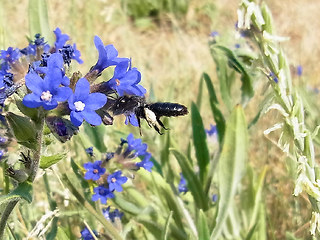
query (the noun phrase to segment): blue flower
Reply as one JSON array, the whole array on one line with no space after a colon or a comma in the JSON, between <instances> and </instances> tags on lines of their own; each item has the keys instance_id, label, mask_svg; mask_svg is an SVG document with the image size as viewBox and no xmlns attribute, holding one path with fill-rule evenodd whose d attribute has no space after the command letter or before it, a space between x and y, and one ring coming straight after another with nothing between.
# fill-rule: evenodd
<instances>
[{"instance_id":1,"label":"blue flower","mask_svg":"<svg viewBox=\"0 0 320 240\"><path fill-rule=\"evenodd\" d=\"M138 127L139 125L138 120L135 114L136 113L131 113L128 115L126 115L125 123L127 126L129 122L132 126Z\"/></svg>"},{"instance_id":2,"label":"blue flower","mask_svg":"<svg viewBox=\"0 0 320 240\"><path fill-rule=\"evenodd\" d=\"M128 146L126 152L126 154L128 154L133 151L135 151L135 156L139 156L144 155L146 154L147 146L148 148L147 144L144 143L143 144L141 139L136 139L134 138L132 133L130 133L127 137L127 142Z\"/></svg>"},{"instance_id":3,"label":"blue flower","mask_svg":"<svg viewBox=\"0 0 320 240\"><path fill-rule=\"evenodd\" d=\"M206 132L208 136L216 136L218 134L216 125L214 125L210 124L210 129L205 129Z\"/></svg>"},{"instance_id":4,"label":"blue flower","mask_svg":"<svg viewBox=\"0 0 320 240\"><path fill-rule=\"evenodd\" d=\"M110 221L115 222L115 218L119 218L120 219L123 217L124 213L119 211L120 210L116 209L112 212L111 210L110 212L110 205L108 208L104 209L102 209L102 210L104 217L108 220L112 220Z\"/></svg>"},{"instance_id":5,"label":"blue flower","mask_svg":"<svg viewBox=\"0 0 320 240\"><path fill-rule=\"evenodd\" d=\"M77 83L74 94L71 95L68 101L71 112L70 117L72 123L76 126L80 126L84 118L90 125L100 125L102 122L101 117L94 111L103 107L107 103L107 98L104 94L100 93L90 93L90 85L86 78L80 78Z\"/></svg>"},{"instance_id":6,"label":"blue flower","mask_svg":"<svg viewBox=\"0 0 320 240\"><path fill-rule=\"evenodd\" d=\"M270 72L269 77L271 77L275 83L278 83L278 77L272 72Z\"/></svg>"},{"instance_id":7,"label":"blue flower","mask_svg":"<svg viewBox=\"0 0 320 240\"><path fill-rule=\"evenodd\" d=\"M95 36L94 38L94 42L97 49L99 53L99 57L97 62L95 65L92 69L93 70L98 70L99 74L100 73L106 68L110 66L116 65L120 62L127 61L128 63L129 59L125 58L118 58L118 52L113 45L107 45L105 46L102 41L98 36Z\"/></svg>"},{"instance_id":8,"label":"blue flower","mask_svg":"<svg viewBox=\"0 0 320 240\"><path fill-rule=\"evenodd\" d=\"M183 175L181 174L183 173L180 173L180 177L181 177L178 187L179 194L180 193L184 192L183 193L189 192L188 191L187 183Z\"/></svg>"},{"instance_id":9,"label":"blue flower","mask_svg":"<svg viewBox=\"0 0 320 240\"><path fill-rule=\"evenodd\" d=\"M44 52L48 52L50 48L46 41L45 43L44 37L41 37L41 34L37 33L39 34L35 34L35 39L34 41L30 41L29 45L25 48L20 50L21 53L25 55L36 55L37 51L37 50L41 46Z\"/></svg>"},{"instance_id":10,"label":"blue flower","mask_svg":"<svg viewBox=\"0 0 320 240\"><path fill-rule=\"evenodd\" d=\"M56 30L54 30L54 33L56 36L55 46L56 52L64 46L66 42L70 39L68 35L66 34L62 34L61 30L59 29L61 28L56 28Z\"/></svg>"},{"instance_id":11,"label":"blue flower","mask_svg":"<svg viewBox=\"0 0 320 240\"><path fill-rule=\"evenodd\" d=\"M76 60L79 64L81 64L84 62L82 61L84 60L80 59L81 55L81 53L77 48L75 42L73 45L73 50L74 50L73 52L72 59Z\"/></svg>"},{"instance_id":12,"label":"blue flower","mask_svg":"<svg viewBox=\"0 0 320 240\"><path fill-rule=\"evenodd\" d=\"M10 47L6 50L1 50L1 52L0 59L1 59L6 62L11 63L13 63L18 60L20 56L20 52L18 48L15 49L11 47Z\"/></svg>"},{"instance_id":13,"label":"blue flower","mask_svg":"<svg viewBox=\"0 0 320 240\"><path fill-rule=\"evenodd\" d=\"M141 168L141 167L150 172L151 172L151 169L153 166L154 165L152 161L150 161L151 155L150 153L147 153L144 158L143 161L139 162L138 161L135 165L140 168Z\"/></svg>"},{"instance_id":14,"label":"blue flower","mask_svg":"<svg viewBox=\"0 0 320 240\"><path fill-rule=\"evenodd\" d=\"M213 194L212 199L213 202L217 202L218 198L218 195L217 194Z\"/></svg>"},{"instance_id":15,"label":"blue flower","mask_svg":"<svg viewBox=\"0 0 320 240\"><path fill-rule=\"evenodd\" d=\"M4 151L0 149L0 161L5 153Z\"/></svg>"},{"instance_id":16,"label":"blue flower","mask_svg":"<svg viewBox=\"0 0 320 240\"><path fill-rule=\"evenodd\" d=\"M92 146L86 149L85 150L85 151L88 155L92 157L94 155L93 152L93 147Z\"/></svg>"},{"instance_id":17,"label":"blue flower","mask_svg":"<svg viewBox=\"0 0 320 240\"><path fill-rule=\"evenodd\" d=\"M107 181L109 184L109 190L112 191L117 190L115 191L121 192L123 189L121 185L127 182L128 178L124 176L121 176L122 173L120 169L119 171L113 173L108 176Z\"/></svg>"},{"instance_id":18,"label":"blue flower","mask_svg":"<svg viewBox=\"0 0 320 240\"><path fill-rule=\"evenodd\" d=\"M104 84L107 84L109 88L114 89L112 90L118 91L117 92L119 96L123 96L124 94L142 96L146 93L146 89L139 85L138 84L141 80L141 73L136 69L138 68L131 68L131 61L124 61L119 63L116 67L114 72L114 76L107 82Z\"/></svg>"},{"instance_id":19,"label":"blue flower","mask_svg":"<svg viewBox=\"0 0 320 240\"><path fill-rule=\"evenodd\" d=\"M107 188L106 188L103 186L97 186L99 187L95 187L94 190L95 194L92 197L92 201L97 201L99 198L102 204L106 204L108 198L110 199L115 197L113 193Z\"/></svg>"},{"instance_id":20,"label":"blue flower","mask_svg":"<svg viewBox=\"0 0 320 240\"><path fill-rule=\"evenodd\" d=\"M303 71L303 69L301 65L297 66L297 75L300 76L302 75Z\"/></svg>"},{"instance_id":21,"label":"blue flower","mask_svg":"<svg viewBox=\"0 0 320 240\"><path fill-rule=\"evenodd\" d=\"M58 61L62 60L62 56L59 54L52 54L48 61L48 65L44 79L34 72L28 73L25 77L26 86L33 92L26 95L23 100L24 105L30 108L36 108L42 106L46 110L50 110L56 108L59 102L67 100L72 93L72 90L68 87L60 87L60 84L66 81L67 76L63 76L63 73L57 62Z\"/></svg>"},{"instance_id":22,"label":"blue flower","mask_svg":"<svg viewBox=\"0 0 320 240\"><path fill-rule=\"evenodd\" d=\"M101 175L103 175L105 173L106 169L102 167L101 166L102 161L95 161L94 163L88 162L83 165L86 170L87 168L87 171L84 176L84 179L88 180L92 179L91 180L95 181L99 179Z\"/></svg>"},{"instance_id":23,"label":"blue flower","mask_svg":"<svg viewBox=\"0 0 320 240\"><path fill-rule=\"evenodd\" d=\"M94 240L94 238L90 232L87 228L86 226L80 233L81 233L81 236L83 240ZM96 237L98 236L97 232L93 230L92 232L94 233Z\"/></svg>"},{"instance_id":24,"label":"blue flower","mask_svg":"<svg viewBox=\"0 0 320 240\"><path fill-rule=\"evenodd\" d=\"M82 64L83 62L80 58L81 54L79 50L76 49L76 45L74 44L73 46L69 45L66 45L62 47L63 48L58 51L62 54L64 62L64 63L68 65L69 66L71 62L72 59L75 59L78 63Z\"/></svg>"},{"instance_id":25,"label":"blue flower","mask_svg":"<svg viewBox=\"0 0 320 240\"><path fill-rule=\"evenodd\" d=\"M210 34L211 37L215 37L219 36L219 35L218 31L212 31Z\"/></svg>"},{"instance_id":26,"label":"blue flower","mask_svg":"<svg viewBox=\"0 0 320 240\"><path fill-rule=\"evenodd\" d=\"M7 139L3 137L0 136L0 144L7 142Z\"/></svg>"}]
</instances>

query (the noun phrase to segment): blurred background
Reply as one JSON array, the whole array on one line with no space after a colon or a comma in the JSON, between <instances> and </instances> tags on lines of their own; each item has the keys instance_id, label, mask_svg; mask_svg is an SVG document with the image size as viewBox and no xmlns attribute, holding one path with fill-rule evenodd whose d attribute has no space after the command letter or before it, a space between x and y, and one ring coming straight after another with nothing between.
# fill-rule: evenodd
<instances>
[{"instance_id":1,"label":"blurred background","mask_svg":"<svg viewBox=\"0 0 320 240\"><path fill-rule=\"evenodd\" d=\"M49 0L48 5L49 23L53 31L57 26L65 33L71 36L73 42L82 53L83 65L73 65L73 70L79 69L84 75L97 60L97 52L93 43L94 36L99 35L105 44L113 44L119 52L119 57L131 57L133 65L142 72L142 84L147 90L147 97L152 101L165 101L178 102L190 107L192 101L196 101L200 76L206 71L216 83L215 67L208 45L209 36L214 30L232 47L237 43L233 41L236 35L235 26L237 19L236 12L239 2L234 0L116 0ZM259 173L265 165L269 167L266 178L265 192L267 207L267 216L268 236L278 240L284 237L287 230L303 237L307 230L310 217L309 202L303 196L295 199L292 195L294 184L286 166L286 156L264 137L263 132L273 124L269 116L260 119L257 125L250 130L256 132L250 140L250 163ZM291 63L294 84L312 89L319 88L320 69L318 65L320 56L319 52L320 26L319 16L320 4L319 0L286 0L282 1L268 0L267 3L273 14L277 35L291 37L288 41L281 43ZM21 48L25 47L30 36L28 16L28 0L1 0L0 5L0 48L5 49L11 46ZM170 120L175 123L169 126L176 136L176 141L182 149L186 149L188 140L184 138L185 131L191 132L189 116ZM208 112L209 104L200 109L206 129L215 122ZM151 139L159 136L152 130L144 130L144 138ZM299 77L295 70L298 65L303 66L303 73ZM123 127L122 120L116 120L115 127ZM297 220L294 216L298 211L301 219ZM307 225L300 225L303 221Z\"/></svg>"}]
</instances>

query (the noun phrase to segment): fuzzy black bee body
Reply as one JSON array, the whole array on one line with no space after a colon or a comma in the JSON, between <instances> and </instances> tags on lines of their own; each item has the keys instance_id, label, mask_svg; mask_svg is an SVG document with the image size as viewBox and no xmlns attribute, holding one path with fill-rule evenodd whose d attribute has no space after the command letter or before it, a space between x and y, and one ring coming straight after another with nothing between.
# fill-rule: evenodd
<instances>
[{"instance_id":1,"label":"fuzzy black bee body","mask_svg":"<svg viewBox=\"0 0 320 240\"><path fill-rule=\"evenodd\" d=\"M127 116L133 113L136 115L141 135L141 128L140 119L145 119L149 126L152 127L161 135L160 128L167 129L161 121L160 117L164 116L168 117L177 116L182 116L188 114L188 109L183 105L177 103L163 102L151 103L147 103L144 97L136 96L128 96L124 95L126 96L119 97L115 102L111 109L114 115L118 115L123 114Z\"/></svg>"}]
</instances>

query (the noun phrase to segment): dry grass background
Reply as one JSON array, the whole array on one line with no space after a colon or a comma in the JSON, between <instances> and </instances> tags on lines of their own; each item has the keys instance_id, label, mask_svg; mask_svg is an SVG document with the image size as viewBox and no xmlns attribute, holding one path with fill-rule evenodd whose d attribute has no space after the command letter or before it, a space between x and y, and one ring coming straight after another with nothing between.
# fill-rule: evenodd
<instances>
[{"instance_id":1,"label":"dry grass background","mask_svg":"<svg viewBox=\"0 0 320 240\"><path fill-rule=\"evenodd\" d=\"M208 72L215 81L215 66L210 55L207 44L209 32L216 30L222 35L233 35L236 19L236 11L239 1L233 0L191 0L189 10L185 18L179 21L169 15L162 16L160 23L152 25L146 28L136 27L132 21L119 8L119 0L84 0L78 1L50 0L48 3L50 24L52 28L60 27L64 33L68 33L81 51L87 67L95 63L96 51L93 42L94 35L99 35L106 44L111 43L115 45L121 57L132 57L133 65L141 71L143 78L142 83L148 90L152 89L156 99L181 102L189 106L191 101L195 101L200 77L203 72ZM292 193L294 184L288 174L285 162L285 156L281 153L263 136L262 131L272 124L268 116L261 119L258 125L251 131L255 131L254 138L251 142L250 161L258 172L265 165L269 166L265 190L268 209L268 230L270 239L282 239L287 231L296 232L299 238L307 235L306 225L310 217L308 200L301 198L297 199L292 197ZM278 35L291 37L290 41L282 43L293 66L301 64L304 70L303 77L310 86L319 87L319 67L320 49L319 45L320 33L320 23L318 15L320 11L320 0L286 0L282 1L268 0L268 4L274 16L274 22ZM28 1L22 0L8 0L0 3L4 16L1 24L5 30L5 47L12 46L24 47L27 43L25 38L28 34L28 27L27 14ZM187 119L177 118L173 127L175 132L183 133L186 128L190 132ZM203 111L204 123L208 127L212 120L210 115ZM86 70L84 66L79 66L83 74ZM300 80L295 78L296 83Z\"/></svg>"}]
</instances>

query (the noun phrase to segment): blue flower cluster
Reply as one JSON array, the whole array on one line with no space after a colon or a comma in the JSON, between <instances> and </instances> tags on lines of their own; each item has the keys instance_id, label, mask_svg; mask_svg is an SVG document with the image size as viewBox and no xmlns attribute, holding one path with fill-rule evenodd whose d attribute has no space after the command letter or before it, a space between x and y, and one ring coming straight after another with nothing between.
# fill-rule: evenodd
<instances>
[{"instance_id":1,"label":"blue flower cluster","mask_svg":"<svg viewBox=\"0 0 320 240\"><path fill-rule=\"evenodd\" d=\"M81 233L81 238L84 240L93 240L95 239L90 232L86 226L80 233ZM96 237L98 237L98 233L94 230L92 231Z\"/></svg>"},{"instance_id":2,"label":"blue flower cluster","mask_svg":"<svg viewBox=\"0 0 320 240\"><path fill-rule=\"evenodd\" d=\"M115 197L114 192L122 192L123 190L122 185L128 181L128 177L124 176L121 170L112 171L107 173L105 169L117 169L120 165L122 169L133 170L135 171L143 168L150 172L153 166L153 162L151 160L151 154L147 150L148 146L144 142L143 144L141 139L135 139L131 133L125 139L121 139L121 143L118 149L115 153L106 153L102 160L98 160L92 163L93 162L86 163L83 165L86 170L86 172L83 179L96 181L98 183L94 189L94 193L92 197L92 201L96 201L100 199L101 203L106 204L108 199L111 199ZM144 160L137 162L134 160L138 157L144 158L142 159ZM89 153L93 152L93 148L89 148L91 149L86 149ZM115 162L115 167L111 164ZM115 161L110 161L112 159ZM123 147L126 145L126 148Z\"/></svg>"},{"instance_id":3,"label":"blue flower cluster","mask_svg":"<svg viewBox=\"0 0 320 240\"><path fill-rule=\"evenodd\" d=\"M69 119L74 127L79 127L85 119L92 126L100 125L102 122L106 124L112 124L112 118L108 113L111 103L107 103L108 96L115 93L119 96L126 94L143 96L147 91L139 84L141 80L141 73L135 68L131 66L131 59L118 57L118 52L113 45L105 45L98 36L94 36L94 43L99 55L97 62L81 79L80 74L74 74L69 76L69 72L68 68L73 60L82 63L81 54L75 44L69 44L70 37L62 32L58 27L54 31L56 39L51 47L40 34L36 34L34 40L30 41L28 46L22 49L14 48L10 47L6 50L0 51L0 106L4 107L6 99L21 88L21 94L25 95L22 102L27 108L41 108L47 111L56 109L55 113L63 120L59 121L56 119L53 120L60 123L62 130L54 126L49 129L60 136L64 133L68 134L74 131L66 130L69 127L68 120L64 117L70 115ZM106 81L95 82L104 70L110 66L114 66L114 73L112 78ZM70 139L69 135L61 141Z\"/></svg>"}]
</instances>

